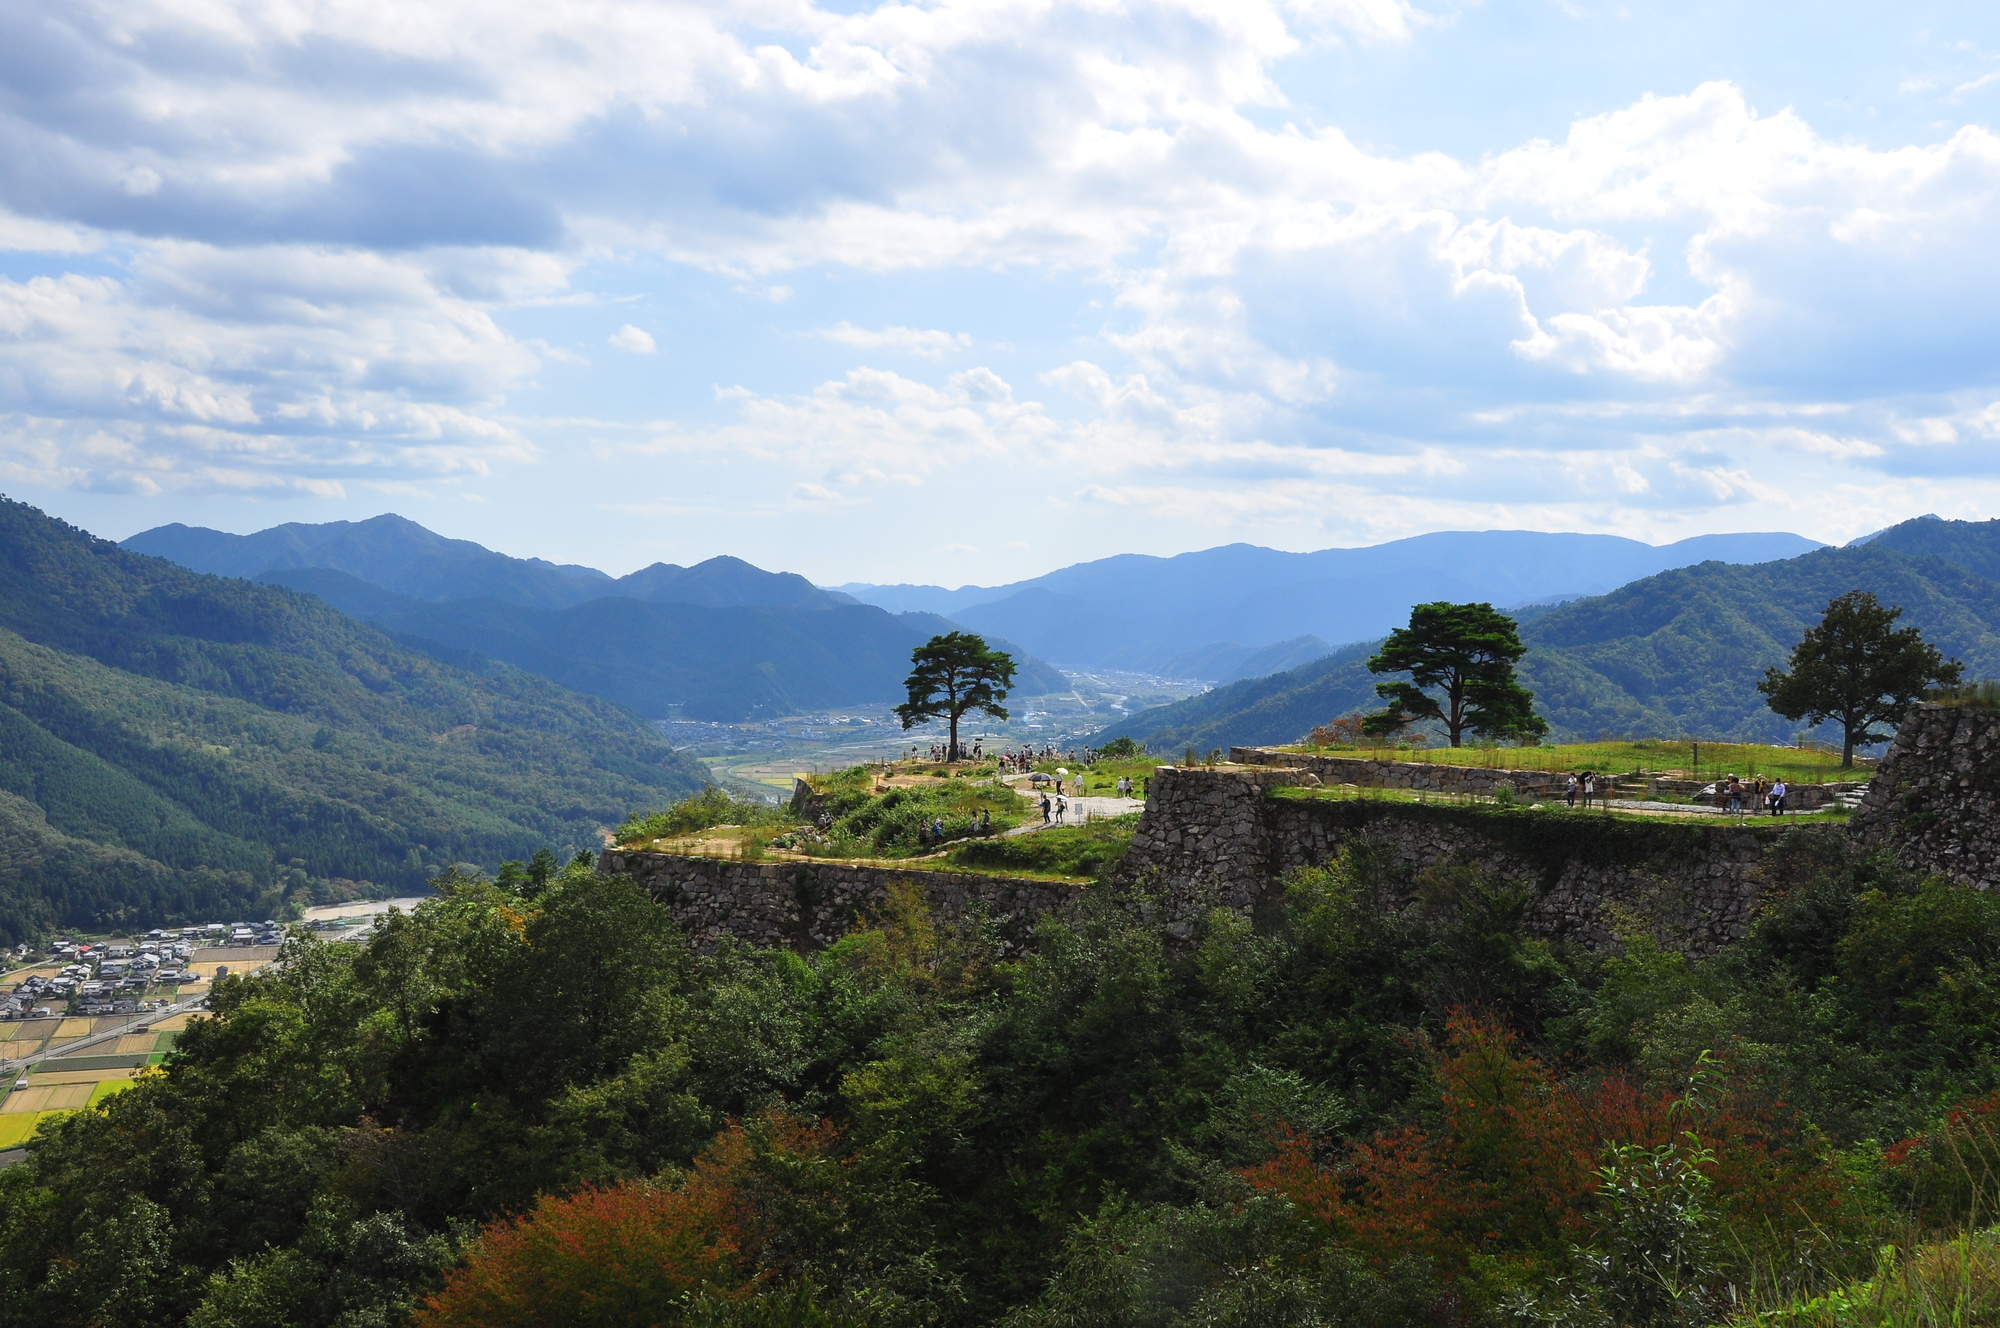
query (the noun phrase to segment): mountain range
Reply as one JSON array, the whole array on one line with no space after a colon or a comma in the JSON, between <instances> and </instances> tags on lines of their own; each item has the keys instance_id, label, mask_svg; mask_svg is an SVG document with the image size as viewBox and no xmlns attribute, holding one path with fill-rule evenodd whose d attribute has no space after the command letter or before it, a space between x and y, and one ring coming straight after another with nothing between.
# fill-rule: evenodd
<instances>
[{"instance_id":1,"label":"mountain range","mask_svg":"<svg viewBox=\"0 0 2000 1328\"><path fill-rule=\"evenodd\" d=\"M148 530L123 541L126 549L171 559L195 570L253 579L310 593L352 617L387 629L400 643L451 663L499 660L660 719L674 712L696 719L729 721L900 699L913 647L959 624L922 612L897 614L818 587L797 574L767 572L735 557L717 556L691 567L657 563L618 579L590 568L509 557L467 540L447 539L397 515L382 515L366 521L284 525L246 536L176 524ZM1030 697L1067 689L1064 676L1004 638L989 636L989 643L1016 656L1016 693Z\"/></svg>"},{"instance_id":2,"label":"mountain range","mask_svg":"<svg viewBox=\"0 0 2000 1328\"><path fill-rule=\"evenodd\" d=\"M1171 557L1124 555L1071 566L1031 579L994 587L845 584L837 590L891 610L940 613L977 631L1003 635L1037 655L1071 668L1110 668L1173 673L1207 656L1221 671L1193 675L1223 680L1247 675L1256 649L1305 637L1335 644L1376 638L1405 621L1411 604L1436 600L1514 605L1599 594L1665 570L1712 561L1744 565L1792 557L1822 546L1794 533L1709 534L1658 547L1618 536L1518 531L1434 532L1373 546L1294 554L1240 543Z\"/></svg>"},{"instance_id":3,"label":"mountain range","mask_svg":"<svg viewBox=\"0 0 2000 1328\"><path fill-rule=\"evenodd\" d=\"M97 539L23 504L0 498L0 939L14 940L55 925L97 928L267 915L286 897L309 903L382 889L415 890L442 865L464 860L489 867L546 845L566 852L597 845L599 831L638 809L656 807L708 783L706 768L675 752L643 715L487 657L458 667L402 645L312 596L278 586L204 574Z\"/></svg>"},{"instance_id":4,"label":"mountain range","mask_svg":"<svg viewBox=\"0 0 2000 1328\"><path fill-rule=\"evenodd\" d=\"M1793 558L1744 566L1713 561L1641 578L1612 592L1520 614L1527 650L1519 671L1557 740L1614 735L1790 742L1799 727L1770 711L1755 687L1767 667L1785 664L1792 648L1835 596L1854 589L1869 589L1948 654L1965 661L1969 676L2000 677L2000 522L1943 521L1931 516L1905 522L1843 548L1822 548ZM1102 739L1131 735L1159 752L1290 742L1333 717L1380 707L1366 663L1376 645L1353 645L1291 670L1235 682L1174 705L1144 711L1104 731Z\"/></svg>"}]
</instances>

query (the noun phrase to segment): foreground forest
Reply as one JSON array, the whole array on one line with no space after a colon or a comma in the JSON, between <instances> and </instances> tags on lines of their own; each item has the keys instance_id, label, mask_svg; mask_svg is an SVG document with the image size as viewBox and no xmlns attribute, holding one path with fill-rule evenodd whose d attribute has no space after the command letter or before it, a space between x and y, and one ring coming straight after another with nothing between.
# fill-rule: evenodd
<instances>
[{"instance_id":1,"label":"foreground forest","mask_svg":"<svg viewBox=\"0 0 2000 1328\"><path fill-rule=\"evenodd\" d=\"M1524 899L1465 866L1403 880L1363 852L1297 875L1256 924L1219 912L1187 949L1169 949L1105 886L1013 963L980 930L940 931L911 897L825 952L691 952L660 910L627 881L544 860L491 881L447 875L433 899L358 946L291 940L280 971L218 983L213 1019L191 1026L166 1066L116 1098L50 1126L26 1162L0 1173L0 1321L49 1325L626 1325L1702 1324L1831 1294L1799 1322L1891 1322L1827 1309L1993 1275L1989 1244L1933 1245L1981 1225L1996 1146L2000 898L1907 876L1853 854L1836 829L1798 828L1770 859L1767 904L1746 941L1699 964L1656 948L1633 916L1620 954L1572 952L1523 934Z\"/></svg>"}]
</instances>

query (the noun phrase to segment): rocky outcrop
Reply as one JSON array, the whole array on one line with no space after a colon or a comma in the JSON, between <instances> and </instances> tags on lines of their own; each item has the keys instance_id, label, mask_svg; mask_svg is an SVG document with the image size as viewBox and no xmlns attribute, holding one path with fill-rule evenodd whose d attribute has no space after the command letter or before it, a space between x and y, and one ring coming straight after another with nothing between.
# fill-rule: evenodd
<instances>
[{"instance_id":1,"label":"rocky outcrop","mask_svg":"<svg viewBox=\"0 0 2000 1328\"><path fill-rule=\"evenodd\" d=\"M1947 878L1985 891L2000 881L2000 713L1976 706L1930 706L1917 707L1902 723L1850 823L1851 833L1864 845L1886 849L1906 868Z\"/></svg>"}]
</instances>

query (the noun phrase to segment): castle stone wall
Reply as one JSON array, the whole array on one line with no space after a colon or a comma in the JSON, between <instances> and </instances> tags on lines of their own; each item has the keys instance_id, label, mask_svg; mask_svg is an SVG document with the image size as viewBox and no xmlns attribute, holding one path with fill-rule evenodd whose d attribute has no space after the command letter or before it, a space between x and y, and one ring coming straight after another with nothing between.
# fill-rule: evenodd
<instances>
[{"instance_id":1,"label":"castle stone wall","mask_svg":"<svg viewBox=\"0 0 2000 1328\"><path fill-rule=\"evenodd\" d=\"M1864 845L1886 848L1908 869L1934 873L1984 891L2000 883L2000 713L1972 707L1920 706L1901 725L1850 823L1850 832Z\"/></svg>"}]
</instances>

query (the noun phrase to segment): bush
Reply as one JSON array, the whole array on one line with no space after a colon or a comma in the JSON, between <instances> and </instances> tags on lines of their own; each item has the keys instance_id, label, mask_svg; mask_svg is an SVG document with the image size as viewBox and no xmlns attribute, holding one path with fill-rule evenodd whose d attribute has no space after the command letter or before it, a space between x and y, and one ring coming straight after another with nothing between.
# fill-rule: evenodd
<instances>
[{"instance_id":1,"label":"bush","mask_svg":"<svg viewBox=\"0 0 2000 1328\"><path fill-rule=\"evenodd\" d=\"M719 825L772 825L789 823L792 819L786 810L775 805L733 797L723 789L712 786L674 803L666 809L644 817L634 816L617 829L616 839L619 844L683 837Z\"/></svg>"}]
</instances>

